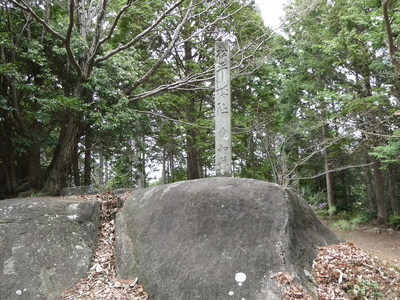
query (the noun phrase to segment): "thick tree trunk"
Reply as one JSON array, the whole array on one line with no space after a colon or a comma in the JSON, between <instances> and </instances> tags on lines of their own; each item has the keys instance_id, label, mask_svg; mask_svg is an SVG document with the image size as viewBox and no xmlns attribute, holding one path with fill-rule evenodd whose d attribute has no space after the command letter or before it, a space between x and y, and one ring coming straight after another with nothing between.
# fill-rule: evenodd
<instances>
[{"instance_id":1,"label":"thick tree trunk","mask_svg":"<svg viewBox=\"0 0 400 300\"><path fill-rule=\"evenodd\" d=\"M186 143L187 165L187 180L191 180L200 178L199 162L198 157L198 150L196 146L197 135L197 131L193 128L186 129ZM195 117L196 113L194 109L195 107L195 99L191 98L190 100L190 104L185 110L185 117L188 122L193 123L197 120Z\"/></svg>"},{"instance_id":2,"label":"thick tree trunk","mask_svg":"<svg viewBox=\"0 0 400 300\"><path fill-rule=\"evenodd\" d=\"M17 189L18 185L18 183L15 165L14 164L14 160L10 160L9 162L3 162L2 166L3 170L5 176L7 197L14 196L16 196Z\"/></svg>"},{"instance_id":3,"label":"thick tree trunk","mask_svg":"<svg viewBox=\"0 0 400 300\"><path fill-rule=\"evenodd\" d=\"M375 188L378 211L378 215L377 222L379 224L385 224L387 220L387 213L385 197L384 192L384 182L381 169L380 170L381 164L378 160L374 164L374 170Z\"/></svg>"},{"instance_id":4,"label":"thick tree trunk","mask_svg":"<svg viewBox=\"0 0 400 300\"><path fill-rule=\"evenodd\" d=\"M196 179L200 178L199 168L198 157L198 152L195 145L195 134L192 130L188 130L187 133L186 141L187 155L187 176L189 180Z\"/></svg>"},{"instance_id":5,"label":"thick tree trunk","mask_svg":"<svg viewBox=\"0 0 400 300\"><path fill-rule=\"evenodd\" d=\"M81 115L77 113L71 113L68 121L62 126L60 134L60 147L54 154L48 176L43 188L43 192L50 195L58 195L61 188L66 186L68 175L74 160L76 145L78 144L82 131L82 124Z\"/></svg>"}]
</instances>

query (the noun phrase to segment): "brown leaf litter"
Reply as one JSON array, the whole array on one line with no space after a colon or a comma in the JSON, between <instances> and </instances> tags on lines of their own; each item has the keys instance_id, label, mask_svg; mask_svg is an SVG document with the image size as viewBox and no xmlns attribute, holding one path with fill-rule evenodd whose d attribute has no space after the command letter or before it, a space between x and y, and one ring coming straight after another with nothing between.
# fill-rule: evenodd
<instances>
[{"instance_id":1,"label":"brown leaf litter","mask_svg":"<svg viewBox=\"0 0 400 300\"><path fill-rule=\"evenodd\" d=\"M340 243L342 244L322 247L313 263L312 274L317 284L318 300L374 300L383 299L396 300L400 299L400 272L396 268L377 258L372 256L365 251L356 247L351 243ZM303 299L307 300L312 299L303 287L294 282L293 276L286 272L281 272L271 276L277 280L283 294L281 300L298 299Z\"/></svg>"},{"instance_id":2,"label":"brown leaf litter","mask_svg":"<svg viewBox=\"0 0 400 300\"><path fill-rule=\"evenodd\" d=\"M94 299L105 300L144 300L148 298L147 294L143 290L143 286L137 283L137 278L128 280L124 280L117 278L115 264L114 242L115 238L115 231L114 216L123 203L123 197L119 197L109 194L105 195L97 195L95 200L99 201L101 206L98 242L97 250L93 260L92 265L87 273L86 278L81 279L73 288L65 290L59 299L62 300L90 300Z\"/></svg>"}]
</instances>

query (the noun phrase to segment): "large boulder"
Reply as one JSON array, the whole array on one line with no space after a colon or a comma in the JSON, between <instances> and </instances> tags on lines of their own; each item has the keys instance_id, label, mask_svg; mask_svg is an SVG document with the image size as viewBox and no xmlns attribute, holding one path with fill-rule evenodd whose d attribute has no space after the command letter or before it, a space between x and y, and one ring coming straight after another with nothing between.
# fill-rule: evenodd
<instances>
[{"instance_id":1,"label":"large boulder","mask_svg":"<svg viewBox=\"0 0 400 300\"><path fill-rule=\"evenodd\" d=\"M338 238L319 221L307 203L298 195L290 189L267 182L249 179L227 178L209 178L175 183L136 191L127 200L122 212L117 215L116 259L118 275L124 278L137 276L153 300L211 299L268 300L281 299L281 292L276 280L270 276L281 271L288 271L315 296L315 290L311 276L311 267L319 247L341 242Z\"/></svg>"},{"instance_id":2,"label":"large boulder","mask_svg":"<svg viewBox=\"0 0 400 300\"><path fill-rule=\"evenodd\" d=\"M79 279L85 276L96 248L99 218L99 203L95 201L86 201L75 198L27 198L23 199L10 199L0 201L0 300L48 300L57 299L65 288L73 286Z\"/></svg>"},{"instance_id":3,"label":"large boulder","mask_svg":"<svg viewBox=\"0 0 400 300\"><path fill-rule=\"evenodd\" d=\"M60 196L68 196L83 195L98 194L100 189L101 189L100 186L96 185L85 185L83 186L65 187L60 190Z\"/></svg>"}]
</instances>

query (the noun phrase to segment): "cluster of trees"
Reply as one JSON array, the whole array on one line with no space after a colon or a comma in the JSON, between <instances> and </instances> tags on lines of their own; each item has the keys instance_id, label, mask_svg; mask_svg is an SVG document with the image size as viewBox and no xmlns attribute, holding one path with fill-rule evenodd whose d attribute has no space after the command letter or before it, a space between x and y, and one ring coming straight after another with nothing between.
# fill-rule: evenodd
<instances>
[{"instance_id":1,"label":"cluster of trees","mask_svg":"<svg viewBox=\"0 0 400 300\"><path fill-rule=\"evenodd\" d=\"M213 99L214 45L216 40L229 40L232 45L232 112L234 176L255 178L292 186L297 189L313 204L328 202L331 209L351 211L368 208L371 212L377 211L378 222L385 222L389 213L398 211L400 133L399 129L400 63L400 13L395 0L294 0L288 3L281 29L276 32L265 26L253 0L97 1L74 0L64 1L42 0L38 1L2 0L0 4L0 166L1 197L9 197L25 190L40 190L55 195L63 186L96 183L111 187L145 187L156 173L159 184L214 175Z\"/></svg>"},{"instance_id":2,"label":"cluster of trees","mask_svg":"<svg viewBox=\"0 0 400 300\"><path fill-rule=\"evenodd\" d=\"M257 68L264 52L266 31L252 1L210 1L206 0L144 1L89 1L81 0L59 1L45 0L41 1L5 0L1 2L1 99L1 158L3 188L8 195L24 189L43 189L46 193L55 194L66 184L89 184L92 180L96 162L108 162L116 176L123 177L122 184L132 184L133 173L145 173L144 156L156 156L146 147L150 135L154 141L163 138L153 129L161 126L165 130L172 129L168 134L169 140L175 129L162 124L149 115L143 115L141 111L160 113L169 106L176 119L180 113L192 124L208 110L213 72L212 51L215 40L228 38L235 46L236 75L248 73ZM186 127L189 163L194 173L189 177L196 177L197 157L195 139L200 139L192 127Z\"/></svg>"}]
</instances>

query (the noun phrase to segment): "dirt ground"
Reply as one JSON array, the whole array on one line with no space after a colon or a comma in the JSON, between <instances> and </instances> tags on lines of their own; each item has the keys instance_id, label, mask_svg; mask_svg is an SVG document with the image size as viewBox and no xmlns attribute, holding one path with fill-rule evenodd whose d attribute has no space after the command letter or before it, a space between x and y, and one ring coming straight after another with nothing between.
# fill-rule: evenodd
<instances>
[{"instance_id":1,"label":"dirt ground","mask_svg":"<svg viewBox=\"0 0 400 300\"><path fill-rule=\"evenodd\" d=\"M332 230L343 239L366 251L370 254L399 267L400 269L400 231L396 231L391 229L383 229L371 226L360 226L359 228L346 230Z\"/></svg>"}]
</instances>

